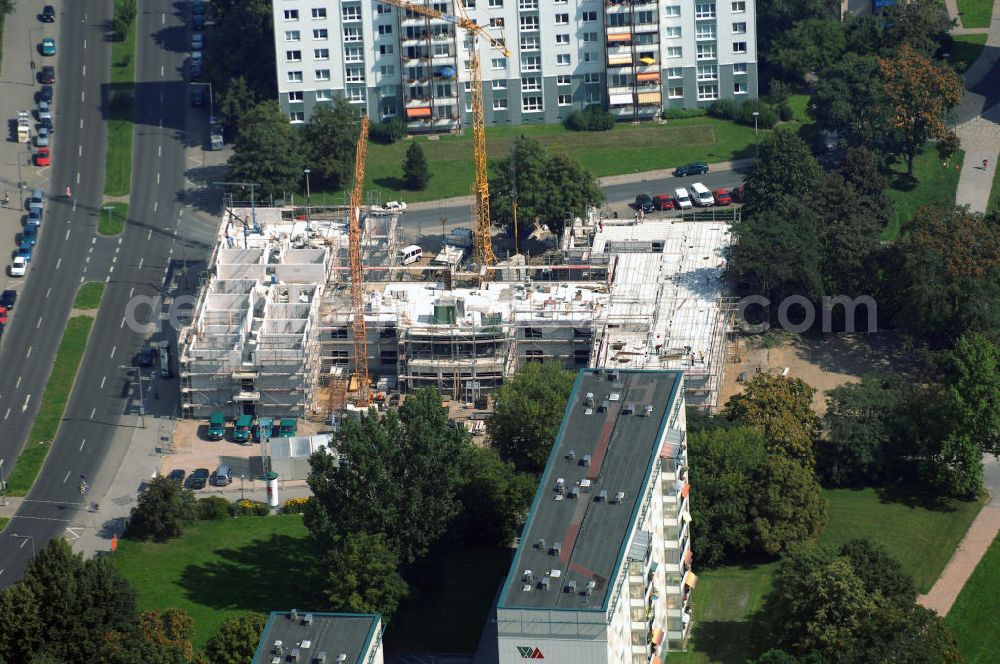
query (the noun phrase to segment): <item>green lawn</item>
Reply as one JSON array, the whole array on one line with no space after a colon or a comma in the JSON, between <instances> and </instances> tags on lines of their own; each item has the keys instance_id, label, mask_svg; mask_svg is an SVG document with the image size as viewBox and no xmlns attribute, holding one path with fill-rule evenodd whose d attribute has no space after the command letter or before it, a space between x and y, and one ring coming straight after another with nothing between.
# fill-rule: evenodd
<instances>
[{"instance_id":1,"label":"green lawn","mask_svg":"<svg viewBox=\"0 0 1000 664\"><path fill-rule=\"evenodd\" d=\"M124 228L128 214L129 207L127 203L121 202L114 202L103 205L98 218L98 233L102 235L116 235L121 233Z\"/></svg>"},{"instance_id":2,"label":"green lawn","mask_svg":"<svg viewBox=\"0 0 1000 664\"><path fill-rule=\"evenodd\" d=\"M788 104L792 109L794 113L793 120L803 125L812 123L812 119L806 110L811 96L804 94L791 95L788 100Z\"/></svg>"},{"instance_id":3,"label":"green lawn","mask_svg":"<svg viewBox=\"0 0 1000 664\"><path fill-rule=\"evenodd\" d=\"M194 523L188 527L182 536L163 544L137 542L126 539L121 541L113 559L137 592L140 610L178 607L187 611L195 621L194 649L200 649L225 618L249 611L267 613L273 610L292 609L307 610L325 605L317 590L314 575L318 565L301 516L251 517Z\"/></svg>"},{"instance_id":4,"label":"green lawn","mask_svg":"<svg viewBox=\"0 0 1000 664\"><path fill-rule=\"evenodd\" d=\"M961 652L968 664L985 664L996 662L1000 648L1000 622L996 621L997 607L997 590L1000 586L1000 537L994 542L967 582L947 616L945 621L958 640Z\"/></svg>"},{"instance_id":5,"label":"green lawn","mask_svg":"<svg viewBox=\"0 0 1000 664\"><path fill-rule=\"evenodd\" d=\"M111 92L109 96L108 128L105 183L105 194L109 196L123 196L129 193L130 187L134 107L135 53L136 33L134 20L123 41L112 41L111 74ZM120 0L115 0L115 6L119 6Z\"/></svg>"},{"instance_id":6,"label":"green lawn","mask_svg":"<svg viewBox=\"0 0 1000 664\"><path fill-rule=\"evenodd\" d=\"M86 310L94 310L99 307L104 290L105 283L101 282L87 282L80 287L74 302L74 308Z\"/></svg>"},{"instance_id":7,"label":"green lawn","mask_svg":"<svg viewBox=\"0 0 1000 664\"><path fill-rule=\"evenodd\" d=\"M899 237L902 225L909 221L917 210L922 206L937 202L954 203L964 151L960 150L944 166L941 161L934 146L930 144L915 157L913 178L907 175L905 159L900 159L890 166L889 178L890 186L888 192L895 202L895 214L890 226L882 233L885 240L893 240Z\"/></svg>"},{"instance_id":8,"label":"green lawn","mask_svg":"<svg viewBox=\"0 0 1000 664\"><path fill-rule=\"evenodd\" d=\"M539 140L555 153L574 156L597 177L673 167L694 160L717 162L752 156L754 151L754 129L728 121L707 117L672 120L666 123L617 124L613 130L605 132L572 132L557 124L487 128L487 149L491 161L508 155L516 136L523 135ZM472 143L470 132L460 135L442 135L431 138L421 137L400 141L393 145L368 144L365 191L381 191L384 201L399 197L410 202L469 195L473 176ZM401 165L408 147L413 140L421 145L427 158L432 177L425 191L408 191L403 188ZM343 203L343 192L313 192L311 198L314 204Z\"/></svg>"},{"instance_id":9,"label":"green lawn","mask_svg":"<svg viewBox=\"0 0 1000 664\"><path fill-rule=\"evenodd\" d=\"M825 490L824 495L830 503L828 524L819 538L820 545L837 546L852 538L867 538L884 546L914 578L919 591L926 592L937 578L983 503L935 499L907 492L892 493L864 490ZM742 664L747 655L747 645L750 635L746 617L761 605L762 599L769 589L776 562L735 564L701 572L693 603L694 623L689 652L669 657L690 664Z\"/></svg>"},{"instance_id":10,"label":"green lawn","mask_svg":"<svg viewBox=\"0 0 1000 664\"><path fill-rule=\"evenodd\" d=\"M993 210L996 206L1000 205L1000 168L993 164L994 172L994 176L987 210Z\"/></svg>"},{"instance_id":11,"label":"green lawn","mask_svg":"<svg viewBox=\"0 0 1000 664\"><path fill-rule=\"evenodd\" d=\"M992 14L993 0L957 0L962 26L968 28L972 28L989 27Z\"/></svg>"},{"instance_id":12,"label":"green lawn","mask_svg":"<svg viewBox=\"0 0 1000 664\"><path fill-rule=\"evenodd\" d=\"M8 517L0 517L0 531L3 531L11 519Z\"/></svg>"},{"instance_id":13,"label":"green lawn","mask_svg":"<svg viewBox=\"0 0 1000 664\"><path fill-rule=\"evenodd\" d=\"M952 65L957 67L960 72L966 71L971 64L979 57L986 43L987 34L966 34L964 35L953 35L951 46L949 50L949 61Z\"/></svg>"},{"instance_id":14,"label":"green lawn","mask_svg":"<svg viewBox=\"0 0 1000 664\"><path fill-rule=\"evenodd\" d=\"M25 496L30 489L43 463L48 450L58 431L82 356L85 350L93 320L91 316L75 316L68 321L36 416L25 447L8 476L8 495Z\"/></svg>"}]
</instances>

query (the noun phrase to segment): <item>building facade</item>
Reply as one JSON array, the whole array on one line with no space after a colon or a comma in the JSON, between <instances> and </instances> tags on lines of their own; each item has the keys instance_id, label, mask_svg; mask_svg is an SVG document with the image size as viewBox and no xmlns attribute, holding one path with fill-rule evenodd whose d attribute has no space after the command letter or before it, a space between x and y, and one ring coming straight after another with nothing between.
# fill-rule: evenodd
<instances>
[{"instance_id":1,"label":"building facade","mask_svg":"<svg viewBox=\"0 0 1000 664\"><path fill-rule=\"evenodd\" d=\"M722 98L749 99L757 96L755 0L463 0L468 16L503 40L512 54L508 57L479 41L487 125L557 123L572 111L595 105L607 108L622 120L653 119L666 109L700 107ZM469 37L448 20L425 17L376 0L274 0L274 32L280 107L293 122L307 122L315 107L342 96L377 121L404 118L410 132L446 131L467 126L471 113ZM416 4L454 15L457 9L453 0L416 0Z\"/></svg>"},{"instance_id":2,"label":"building facade","mask_svg":"<svg viewBox=\"0 0 1000 664\"><path fill-rule=\"evenodd\" d=\"M498 664L519 664L524 658L590 664L649 664L671 650L683 648L690 631L690 594L697 580L691 571L689 493L682 371L627 371L588 369L579 374L497 606Z\"/></svg>"}]
</instances>

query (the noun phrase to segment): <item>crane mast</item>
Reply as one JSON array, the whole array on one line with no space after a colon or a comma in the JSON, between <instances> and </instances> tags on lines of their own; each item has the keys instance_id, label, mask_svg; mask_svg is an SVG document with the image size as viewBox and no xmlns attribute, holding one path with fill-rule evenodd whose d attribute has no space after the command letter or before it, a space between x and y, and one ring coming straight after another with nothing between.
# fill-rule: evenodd
<instances>
[{"instance_id":1,"label":"crane mast","mask_svg":"<svg viewBox=\"0 0 1000 664\"><path fill-rule=\"evenodd\" d=\"M349 255L351 282L350 284L353 313L353 340L355 371L354 377L357 382L357 405L366 407L369 403L369 377L367 361L367 344L364 308L363 262L361 248L361 209L368 135L369 131L369 120L367 116L362 116L360 130L356 146L355 171L355 182L350 196L349 223Z\"/></svg>"}]
</instances>

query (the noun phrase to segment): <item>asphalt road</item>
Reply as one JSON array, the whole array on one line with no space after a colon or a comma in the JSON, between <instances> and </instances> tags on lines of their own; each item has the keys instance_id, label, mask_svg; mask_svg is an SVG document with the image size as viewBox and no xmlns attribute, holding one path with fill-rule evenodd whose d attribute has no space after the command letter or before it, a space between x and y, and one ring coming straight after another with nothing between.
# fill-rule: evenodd
<instances>
[{"instance_id":1,"label":"asphalt road","mask_svg":"<svg viewBox=\"0 0 1000 664\"><path fill-rule=\"evenodd\" d=\"M607 186L603 188L606 198L604 206L609 213L616 211L622 216L629 216L634 213L628 206L634 202L636 196L643 193L672 195L674 189L683 186L688 187L695 182L700 182L710 189L720 188L731 188L741 183L745 173L745 168L736 169L714 170L702 175L687 177L674 177ZM442 217L445 217L444 230L445 234L453 227L471 227L471 217L472 211L470 205L451 206L409 211L401 215L399 224L404 242L420 243L420 238L428 236L440 236L442 232Z\"/></svg>"},{"instance_id":2,"label":"asphalt road","mask_svg":"<svg viewBox=\"0 0 1000 664\"><path fill-rule=\"evenodd\" d=\"M67 203L54 201L47 213L39 259L18 302L16 323L4 345L0 378L0 410L11 406L17 429L6 423L2 457L13 459L27 433L75 293L85 264L99 263L106 272L106 290L62 425L38 480L0 539L0 587L19 579L32 553L56 535L74 539L74 529L93 521L94 500L90 487L81 495L81 480L92 485L109 468L118 469L134 427L140 425L137 375L130 365L149 332L124 320L130 298L159 296L166 285L181 281L182 263L203 259L213 230L192 217L185 192L187 95L181 72L188 38L183 16L170 0L146 0L138 13L136 123L129 222L120 238L93 238L103 185L104 128L98 103L102 82L107 80L109 50L103 39L102 20L111 17L111 2L101 2L106 15L98 17L92 2L85 23L82 8L70 5L60 17L63 60L89 65L87 77L64 76L59 82L61 121L56 167L64 163L64 178L79 170L85 174L73 190L80 200L75 213ZM151 410L159 405L150 397L159 387L147 370L144 377L146 403ZM144 306L135 312L138 324L159 319L159 313ZM67 217L69 230L86 223L86 231L64 240L61 225ZM70 105L83 115L85 131L74 132ZM59 269L53 269L53 255L63 260ZM83 145L83 158L74 160L78 145ZM76 103L83 91L90 102ZM170 330L155 337L172 338ZM44 323L32 323L44 315Z\"/></svg>"}]
</instances>

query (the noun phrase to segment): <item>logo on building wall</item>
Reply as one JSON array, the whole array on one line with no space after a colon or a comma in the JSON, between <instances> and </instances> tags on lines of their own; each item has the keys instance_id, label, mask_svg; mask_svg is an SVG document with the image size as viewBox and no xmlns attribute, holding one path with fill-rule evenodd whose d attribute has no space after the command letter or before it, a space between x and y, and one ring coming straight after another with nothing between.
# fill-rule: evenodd
<instances>
[{"instance_id":1,"label":"logo on building wall","mask_svg":"<svg viewBox=\"0 0 1000 664\"><path fill-rule=\"evenodd\" d=\"M526 646L518 646L517 649L522 659L544 659L544 657L540 650L536 647Z\"/></svg>"}]
</instances>

